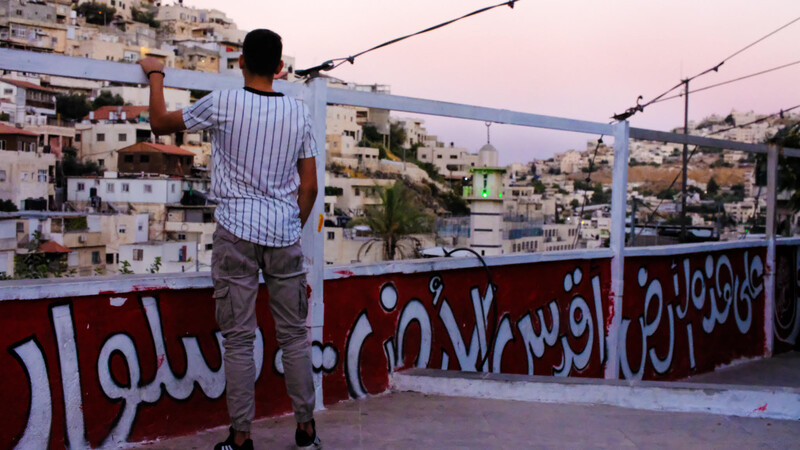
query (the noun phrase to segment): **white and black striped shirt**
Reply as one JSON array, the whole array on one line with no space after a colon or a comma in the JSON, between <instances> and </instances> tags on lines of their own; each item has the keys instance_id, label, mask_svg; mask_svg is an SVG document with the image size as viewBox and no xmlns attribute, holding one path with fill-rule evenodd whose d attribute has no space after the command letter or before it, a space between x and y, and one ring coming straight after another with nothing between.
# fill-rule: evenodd
<instances>
[{"instance_id":1,"label":"white and black striped shirt","mask_svg":"<svg viewBox=\"0 0 800 450\"><path fill-rule=\"evenodd\" d=\"M219 202L214 215L218 223L237 237L258 244L273 247L285 247L297 242L302 232L297 199L299 176L296 166L298 159L317 156L318 152L313 136L309 110L303 102L279 93L259 91L246 87L242 89L214 91L182 111L184 123L190 132L206 129L211 130L213 168L211 198Z\"/></svg>"}]
</instances>

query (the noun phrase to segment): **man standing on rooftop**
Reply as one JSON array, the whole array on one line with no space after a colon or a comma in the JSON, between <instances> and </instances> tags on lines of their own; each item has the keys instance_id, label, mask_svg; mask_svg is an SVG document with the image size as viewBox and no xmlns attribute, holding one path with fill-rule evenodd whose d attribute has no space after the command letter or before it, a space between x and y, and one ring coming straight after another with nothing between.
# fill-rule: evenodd
<instances>
[{"instance_id":1,"label":"man standing on rooftop","mask_svg":"<svg viewBox=\"0 0 800 450\"><path fill-rule=\"evenodd\" d=\"M281 348L286 385L297 423L296 443L299 448L314 448L320 445L313 417L315 397L308 330L305 323L308 311L306 280L300 238L302 227L310 215L317 193L315 157L318 153L313 137L309 111L305 104L273 90L273 78L283 70L281 37L270 30L256 29L247 34L239 61L244 77L244 88L212 92L191 106L182 110L166 112L163 93L164 65L152 57L138 61L150 82L150 123L156 135L207 129L211 130L213 169L211 195L218 203L215 214L217 228L213 238L212 269L217 321L223 336L227 405L232 424L228 438L215 446L217 450L253 449L250 428L255 412L254 388L255 384L254 342L257 323L255 308L260 268L266 281L278 344Z\"/></svg>"}]
</instances>

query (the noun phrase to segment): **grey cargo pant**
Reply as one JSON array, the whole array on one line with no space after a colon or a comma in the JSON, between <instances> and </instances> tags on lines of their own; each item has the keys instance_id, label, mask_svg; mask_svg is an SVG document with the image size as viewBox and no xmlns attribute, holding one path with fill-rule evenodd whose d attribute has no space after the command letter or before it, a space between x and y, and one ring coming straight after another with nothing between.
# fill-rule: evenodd
<instances>
[{"instance_id":1,"label":"grey cargo pant","mask_svg":"<svg viewBox=\"0 0 800 450\"><path fill-rule=\"evenodd\" d=\"M309 422L313 417L315 394L312 375L311 350L306 322L308 303L302 250L299 242L287 247L267 247L242 240L218 225L213 236L212 275L216 305L216 319L223 337L227 405L233 428L238 431L248 432L255 413L254 387L255 383L254 339L257 322L255 307L259 278L259 267L263 272L269 294L270 307L275 324L277 341L283 352L282 357L285 381L297 422ZM269 356L265 355L265 366L270 367Z\"/></svg>"}]
</instances>

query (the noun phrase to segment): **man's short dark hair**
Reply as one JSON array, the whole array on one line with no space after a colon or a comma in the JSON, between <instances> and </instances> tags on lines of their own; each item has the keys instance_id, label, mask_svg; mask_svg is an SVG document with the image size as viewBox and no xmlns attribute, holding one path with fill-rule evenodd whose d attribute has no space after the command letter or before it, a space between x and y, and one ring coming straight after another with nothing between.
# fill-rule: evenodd
<instances>
[{"instance_id":1,"label":"man's short dark hair","mask_svg":"<svg viewBox=\"0 0 800 450\"><path fill-rule=\"evenodd\" d=\"M282 52L282 41L280 36L272 31L267 29L256 29L249 32L246 36L243 43L243 55L246 67L251 73L262 76L273 77L281 60Z\"/></svg>"}]
</instances>

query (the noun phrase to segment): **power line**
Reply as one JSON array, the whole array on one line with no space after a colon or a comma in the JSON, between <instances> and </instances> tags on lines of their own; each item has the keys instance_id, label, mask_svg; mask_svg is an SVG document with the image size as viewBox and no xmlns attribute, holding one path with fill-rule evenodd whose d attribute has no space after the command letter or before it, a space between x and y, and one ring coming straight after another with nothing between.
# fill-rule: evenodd
<instances>
[{"instance_id":1,"label":"power line","mask_svg":"<svg viewBox=\"0 0 800 450\"><path fill-rule=\"evenodd\" d=\"M295 71L298 76L312 75L321 71L330 71L340 66L346 62L354 63L355 58L378 49L391 45L409 38L429 32L444 27L453 23L472 16L477 15L502 6L507 6L513 9L516 2L521 0L510 0L498 4L482 8L456 18L398 38L393 39L350 56L343 58L336 58L325 62L317 66L307 69Z\"/></svg>"},{"instance_id":2,"label":"power line","mask_svg":"<svg viewBox=\"0 0 800 450\"><path fill-rule=\"evenodd\" d=\"M775 67L751 74L740 77L715 84L703 87L690 91L688 94L692 94L733 83L765 74L795 65L800 64L800 59L780 66ZM662 98L656 101L650 102L650 104L657 103L682 97L686 95L686 93L682 93L671 96Z\"/></svg>"},{"instance_id":3,"label":"power line","mask_svg":"<svg viewBox=\"0 0 800 450\"><path fill-rule=\"evenodd\" d=\"M637 102L635 106L628 108L625 112L612 116L615 120L622 121L634 115L639 112L643 112L645 108L659 101L664 97L685 84L697 78L712 72L717 72L723 64L747 50L782 30L799 21L800 17L798 17L774 30L733 53L717 64L695 75L684 80L665 91L644 104L638 102L644 98L640 95L637 99Z\"/></svg>"}]
</instances>

